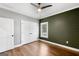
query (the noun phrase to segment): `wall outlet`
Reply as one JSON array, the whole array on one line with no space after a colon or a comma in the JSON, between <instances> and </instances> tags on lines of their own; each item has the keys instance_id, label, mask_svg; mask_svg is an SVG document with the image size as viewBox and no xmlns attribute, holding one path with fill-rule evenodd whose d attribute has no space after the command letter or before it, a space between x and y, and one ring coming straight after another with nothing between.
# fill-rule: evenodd
<instances>
[{"instance_id":1,"label":"wall outlet","mask_svg":"<svg viewBox=\"0 0 79 59\"><path fill-rule=\"evenodd\" d=\"M66 41L66 44L70 43L68 42L70 41Z\"/></svg>"}]
</instances>

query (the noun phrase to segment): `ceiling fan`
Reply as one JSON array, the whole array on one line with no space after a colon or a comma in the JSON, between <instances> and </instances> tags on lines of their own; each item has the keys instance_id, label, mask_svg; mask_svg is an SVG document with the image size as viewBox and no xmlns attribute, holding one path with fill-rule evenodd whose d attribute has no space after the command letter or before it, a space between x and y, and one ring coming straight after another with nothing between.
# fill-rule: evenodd
<instances>
[{"instance_id":1,"label":"ceiling fan","mask_svg":"<svg viewBox=\"0 0 79 59\"><path fill-rule=\"evenodd\" d=\"M32 3L30 4L37 8L38 11L41 12L41 10L52 6L54 5L50 5L42 6L41 7L42 3L36 3L38 4Z\"/></svg>"}]
</instances>

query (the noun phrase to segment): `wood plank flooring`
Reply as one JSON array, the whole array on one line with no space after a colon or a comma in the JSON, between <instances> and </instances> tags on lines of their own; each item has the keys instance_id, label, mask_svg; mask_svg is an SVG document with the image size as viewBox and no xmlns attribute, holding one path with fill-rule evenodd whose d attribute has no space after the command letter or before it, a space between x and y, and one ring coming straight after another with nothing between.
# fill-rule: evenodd
<instances>
[{"instance_id":1,"label":"wood plank flooring","mask_svg":"<svg viewBox=\"0 0 79 59\"><path fill-rule=\"evenodd\" d=\"M36 42L33 42L29 44L24 45L20 47L14 49L1 53L0 52L0 56L79 56L79 52L74 52L60 47L46 43L47 42L38 41L34 41Z\"/></svg>"}]
</instances>

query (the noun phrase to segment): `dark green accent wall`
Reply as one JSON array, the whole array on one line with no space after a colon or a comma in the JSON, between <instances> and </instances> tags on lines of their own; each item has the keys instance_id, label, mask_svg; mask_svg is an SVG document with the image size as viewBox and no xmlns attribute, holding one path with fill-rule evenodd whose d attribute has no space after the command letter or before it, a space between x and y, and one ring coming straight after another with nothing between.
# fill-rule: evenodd
<instances>
[{"instance_id":1,"label":"dark green accent wall","mask_svg":"<svg viewBox=\"0 0 79 59\"><path fill-rule=\"evenodd\" d=\"M79 49L79 8L78 8L68 11L53 16L55 16L47 17L47 18L41 19L39 20L39 24L43 22L48 22L48 39L45 39L43 38L44 40L47 40L52 42L58 43L63 45L70 46L70 47L78 48ZM66 41L69 41L69 44L66 44ZM39 33L39 38L42 38L40 37L40 33ZM39 32L40 32L40 31Z\"/></svg>"}]
</instances>

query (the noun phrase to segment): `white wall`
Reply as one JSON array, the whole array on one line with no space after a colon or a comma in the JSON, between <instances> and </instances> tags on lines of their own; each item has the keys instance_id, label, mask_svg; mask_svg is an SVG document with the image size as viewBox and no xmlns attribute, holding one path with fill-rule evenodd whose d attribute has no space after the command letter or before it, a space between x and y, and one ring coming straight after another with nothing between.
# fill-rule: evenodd
<instances>
[{"instance_id":1,"label":"white wall","mask_svg":"<svg viewBox=\"0 0 79 59\"><path fill-rule=\"evenodd\" d=\"M10 18L14 19L14 44L16 45L21 44L21 20L25 20L30 21L37 23L38 23L38 20L28 17L24 15L19 14L15 12L10 11L2 8L0 8L0 17L6 18Z\"/></svg>"}]
</instances>

